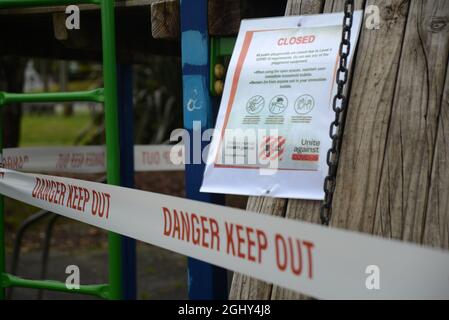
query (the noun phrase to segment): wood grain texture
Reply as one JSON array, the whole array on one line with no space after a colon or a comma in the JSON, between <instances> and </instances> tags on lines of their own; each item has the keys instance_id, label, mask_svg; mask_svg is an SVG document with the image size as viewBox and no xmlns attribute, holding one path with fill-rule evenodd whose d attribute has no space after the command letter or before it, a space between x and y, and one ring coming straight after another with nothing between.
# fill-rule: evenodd
<instances>
[{"instance_id":1,"label":"wood grain texture","mask_svg":"<svg viewBox=\"0 0 449 320\"><path fill-rule=\"evenodd\" d=\"M55 38L60 41L67 40L68 38L68 31L65 24L66 18L67 17L65 13L60 12L58 13L53 13L52 16L53 30Z\"/></svg>"},{"instance_id":2,"label":"wood grain texture","mask_svg":"<svg viewBox=\"0 0 449 320\"><path fill-rule=\"evenodd\" d=\"M366 5L377 4L382 16L380 30L368 30L363 28L360 39L357 60L355 65L351 92L337 178L337 185L334 197L332 218L331 225L342 228L368 232L372 232L373 228L381 175L394 95L395 85L399 70L399 61L401 53L409 5L408 1L398 0L370 0Z\"/></svg>"},{"instance_id":3,"label":"wood grain texture","mask_svg":"<svg viewBox=\"0 0 449 320\"><path fill-rule=\"evenodd\" d=\"M344 8L345 0L326 0L324 4L324 8L323 11L325 13L330 13L343 12ZM354 9L357 10L361 10L365 8L365 0L354 0Z\"/></svg>"},{"instance_id":4,"label":"wood grain texture","mask_svg":"<svg viewBox=\"0 0 449 320\"><path fill-rule=\"evenodd\" d=\"M278 292L278 288L274 291L272 284L257 280L245 275L235 273L232 283L230 295L229 299L268 299L272 298L272 292ZM287 208L287 201L282 199L276 199L261 197L250 197L248 201L247 210L257 212L278 216L285 216ZM320 0L312 1L314 0L289 0L286 9L285 15L294 15L320 13L320 11L323 2ZM317 205L312 202L304 202L305 207L302 211L295 210L303 204L299 203L292 205L292 211L299 213L302 212L311 212L313 215L313 210L308 210L309 205L316 209ZM288 292L275 293L276 295L288 297L291 294Z\"/></svg>"},{"instance_id":5,"label":"wood grain texture","mask_svg":"<svg viewBox=\"0 0 449 320\"><path fill-rule=\"evenodd\" d=\"M209 34L216 36L229 36L237 34L239 30L241 18L240 4L241 0L209 0L208 5L208 22Z\"/></svg>"},{"instance_id":6,"label":"wood grain texture","mask_svg":"<svg viewBox=\"0 0 449 320\"><path fill-rule=\"evenodd\" d=\"M285 15L295 15L300 14L304 15L309 14L317 14L322 12L323 10L324 1L310 0L300 0L298 1L288 1L286 7Z\"/></svg>"},{"instance_id":7,"label":"wood grain texture","mask_svg":"<svg viewBox=\"0 0 449 320\"><path fill-rule=\"evenodd\" d=\"M424 231L423 244L439 246L444 249L449 249L449 182L449 90L449 64L448 64L445 89L442 101L435 150L435 155L427 210L425 223L426 227Z\"/></svg>"},{"instance_id":8,"label":"wood grain texture","mask_svg":"<svg viewBox=\"0 0 449 320\"><path fill-rule=\"evenodd\" d=\"M429 192L436 183L431 179L434 169L438 128L441 117L442 100L449 53L449 29L447 25L449 18L449 2L444 0L422 1L413 0L411 4L400 63L400 67L393 106L385 153L385 162L382 169L379 198L378 198L374 230L376 234L397 239L421 243L425 233L429 202ZM447 246L447 243L427 243L436 246ZM449 197L447 193L439 196Z\"/></svg>"},{"instance_id":9,"label":"wood grain texture","mask_svg":"<svg viewBox=\"0 0 449 320\"><path fill-rule=\"evenodd\" d=\"M179 0L165 0L156 2L151 5L151 26L152 34L153 38L160 39L175 39L180 37L180 5Z\"/></svg>"}]
</instances>

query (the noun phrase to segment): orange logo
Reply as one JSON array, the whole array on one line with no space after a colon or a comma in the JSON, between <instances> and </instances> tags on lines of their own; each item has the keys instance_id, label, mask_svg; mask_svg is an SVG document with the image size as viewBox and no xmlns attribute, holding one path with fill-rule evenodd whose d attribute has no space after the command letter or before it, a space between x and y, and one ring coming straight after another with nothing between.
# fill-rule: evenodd
<instances>
[{"instance_id":1,"label":"orange logo","mask_svg":"<svg viewBox=\"0 0 449 320\"><path fill-rule=\"evenodd\" d=\"M286 140L285 137L279 136L266 136L260 145L259 159L264 160L275 160L277 159L282 160L282 157L285 151L285 144Z\"/></svg>"}]
</instances>

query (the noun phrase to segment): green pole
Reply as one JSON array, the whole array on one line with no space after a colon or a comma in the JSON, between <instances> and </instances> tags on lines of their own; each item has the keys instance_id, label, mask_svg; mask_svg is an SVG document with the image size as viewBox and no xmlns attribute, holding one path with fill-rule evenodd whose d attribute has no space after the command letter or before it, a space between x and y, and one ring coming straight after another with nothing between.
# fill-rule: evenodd
<instances>
[{"instance_id":1,"label":"green pole","mask_svg":"<svg viewBox=\"0 0 449 320\"><path fill-rule=\"evenodd\" d=\"M4 197L0 193L0 278L5 272L5 246L4 213ZM3 146L3 108L0 108L0 155L4 151L2 150ZM5 300L5 289L0 280L0 300ZM1 160L3 163L3 156Z\"/></svg>"},{"instance_id":2,"label":"green pole","mask_svg":"<svg viewBox=\"0 0 449 320\"><path fill-rule=\"evenodd\" d=\"M35 280L23 279L19 277L9 274L3 274L0 278L1 283L5 287L16 287L38 289L45 289L55 291L88 295L96 296L102 298L108 298L108 293L109 287L107 284L87 285L82 285L77 289L69 289L64 282L55 281L47 280Z\"/></svg>"},{"instance_id":3,"label":"green pole","mask_svg":"<svg viewBox=\"0 0 449 320\"><path fill-rule=\"evenodd\" d=\"M103 67L105 110L106 136L107 168L107 184L120 185L120 160L118 115L116 59L115 28L115 21L114 0L101 0L102 43L103 48ZM112 299L122 299L122 285L121 244L122 246L121 236L111 232L109 235L109 278L110 288L109 297Z\"/></svg>"},{"instance_id":4,"label":"green pole","mask_svg":"<svg viewBox=\"0 0 449 320\"><path fill-rule=\"evenodd\" d=\"M38 102L55 102L76 101L80 101L103 102L103 89L98 89L87 91L65 92L56 92L34 93L16 93L0 92L0 105L15 103Z\"/></svg>"}]
</instances>

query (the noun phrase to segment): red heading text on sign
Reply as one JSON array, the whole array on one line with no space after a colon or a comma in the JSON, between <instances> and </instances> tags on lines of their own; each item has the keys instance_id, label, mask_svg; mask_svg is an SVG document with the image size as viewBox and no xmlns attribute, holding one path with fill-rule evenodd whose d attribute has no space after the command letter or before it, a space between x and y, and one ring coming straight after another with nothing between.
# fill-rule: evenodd
<instances>
[{"instance_id":1,"label":"red heading text on sign","mask_svg":"<svg viewBox=\"0 0 449 320\"><path fill-rule=\"evenodd\" d=\"M280 46L293 45L310 44L313 43L316 39L317 38L313 35L307 35L309 36L304 36L285 38L280 38L277 43L279 47Z\"/></svg>"}]
</instances>

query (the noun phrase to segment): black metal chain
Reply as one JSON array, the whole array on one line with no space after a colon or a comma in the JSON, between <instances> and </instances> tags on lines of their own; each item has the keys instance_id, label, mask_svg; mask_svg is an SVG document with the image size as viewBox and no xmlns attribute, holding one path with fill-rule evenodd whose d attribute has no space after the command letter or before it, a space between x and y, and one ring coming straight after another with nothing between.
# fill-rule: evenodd
<instances>
[{"instance_id":1,"label":"black metal chain","mask_svg":"<svg viewBox=\"0 0 449 320\"><path fill-rule=\"evenodd\" d=\"M324 188L325 198L322 205L320 215L322 225L329 225L332 212L332 202L334 193L336 186L336 177L340 153L341 137L342 139L344 116L347 105L347 98L344 91L349 78L348 61L351 48L351 31L353 23L354 5L354 0L345 0L344 13L342 39L339 50L340 61L336 79L338 90L333 100L333 110L335 113L335 120L331 123L330 128L329 135L332 140L332 145L327 154L326 160L329 170L324 182Z\"/></svg>"}]
</instances>

